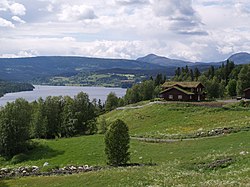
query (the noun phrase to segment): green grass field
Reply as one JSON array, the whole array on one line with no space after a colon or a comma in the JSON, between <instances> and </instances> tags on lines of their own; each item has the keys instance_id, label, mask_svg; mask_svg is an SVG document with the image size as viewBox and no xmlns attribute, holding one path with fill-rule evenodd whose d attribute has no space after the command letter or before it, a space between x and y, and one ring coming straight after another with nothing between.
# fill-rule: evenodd
<instances>
[{"instance_id":1,"label":"green grass field","mask_svg":"<svg viewBox=\"0 0 250 187\"><path fill-rule=\"evenodd\" d=\"M111 112L104 115L108 123L113 121L118 118L124 120L128 124L131 136L137 136L148 137L161 138L178 137L184 135L192 134L196 133L200 131L205 131L212 130L217 128L234 127L245 127L250 126L250 109L242 109L214 108L210 108L199 106L193 106L186 104L155 104L153 105L149 105L142 108L136 109L115 110Z\"/></svg>"},{"instance_id":2,"label":"green grass field","mask_svg":"<svg viewBox=\"0 0 250 187\"><path fill-rule=\"evenodd\" d=\"M131 158L131 163L147 163L152 162L158 164L155 166L148 166L117 168L105 168L99 171L63 176L37 177L27 177L5 180L0 180L0 186L66 186L131 186L250 186L250 132L239 132L218 137L199 139L180 141L172 143L150 143L131 140L130 146ZM155 132L164 130L170 126L172 130L171 133L188 133L199 128L211 128L229 126L249 126L249 110L234 110L216 109L200 107L186 107L182 105L152 105L139 109L131 109L120 111L114 111L105 115L110 121L116 118L124 119L128 124L132 134L138 134L147 135L147 132ZM10 162L3 159L0 160L1 167L9 167L28 166L36 165L41 167L44 162L48 162L50 167L72 165L79 165L106 166L106 161L104 151L104 135L92 135L65 139L49 140L36 140L40 146L27 154L28 159L15 165ZM194 128L185 128L185 124ZM228 159L231 161L224 163L221 162ZM144 115L144 118L138 117ZM209 127L205 126L209 123ZM157 131L153 130L157 127Z\"/></svg>"}]
</instances>

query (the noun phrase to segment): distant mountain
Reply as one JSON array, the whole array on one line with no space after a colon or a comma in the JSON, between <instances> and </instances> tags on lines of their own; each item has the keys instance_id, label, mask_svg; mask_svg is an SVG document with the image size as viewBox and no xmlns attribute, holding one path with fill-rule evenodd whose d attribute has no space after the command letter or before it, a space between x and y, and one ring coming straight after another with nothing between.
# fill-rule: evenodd
<instances>
[{"instance_id":1,"label":"distant mountain","mask_svg":"<svg viewBox=\"0 0 250 187\"><path fill-rule=\"evenodd\" d=\"M187 65L192 65L193 63L188 61L184 61L175 59L171 59L166 57L160 56L158 56L154 54L150 54L144 57L138 58L137 61L151 63L151 64L155 64L163 66L174 67L183 67Z\"/></svg>"},{"instance_id":2,"label":"distant mountain","mask_svg":"<svg viewBox=\"0 0 250 187\"><path fill-rule=\"evenodd\" d=\"M229 57L229 60L234 61L235 64L249 64L250 62L250 54L245 52L240 52L242 53L237 53Z\"/></svg>"},{"instance_id":3,"label":"distant mountain","mask_svg":"<svg viewBox=\"0 0 250 187\"><path fill-rule=\"evenodd\" d=\"M137 61L145 62L158 65L170 67L184 67L187 65L190 67L197 67L203 69L208 67L212 65L216 67L216 66L220 66L223 62L227 62L226 61L214 62L207 63L203 62L198 62L194 63L194 62L180 60L167 58L168 57L158 56L154 54L152 54L146 55L148 56L138 58ZM250 63L250 54L245 52L240 52L242 53L237 53L229 57L228 59L234 61L235 64L246 64Z\"/></svg>"},{"instance_id":4,"label":"distant mountain","mask_svg":"<svg viewBox=\"0 0 250 187\"><path fill-rule=\"evenodd\" d=\"M140 70L157 69L162 69L166 68L156 64L147 63L134 60L116 59L89 58L87 57L75 57L52 56L48 57L43 57L21 58L0 58L0 79L11 80L23 81L27 81L31 80L35 78L40 78L59 75L68 75L72 74L73 75L78 73L82 71L93 71L105 69L111 69L115 68Z\"/></svg>"},{"instance_id":5,"label":"distant mountain","mask_svg":"<svg viewBox=\"0 0 250 187\"><path fill-rule=\"evenodd\" d=\"M207 63L200 62L194 63L193 62L167 58L168 57L159 56L152 54L147 55L136 60L114 59L94 58L84 57L58 56L47 56L27 58L0 58L0 79L25 82L34 80L35 79L40 79L57 76L68 77L76 75L80 72L86 72L102 70L106 72L110 70L111 72L116 71L127 72L138 72L153 75L157 72L165 72L168 76L172 76L174 72L177 67L184 67L187 65L192 68L198 67L202 71L206 70L212 65L216 67L219 67L223 61L219 62ZM243 64L250 63L250 54L246 53L237 53L228 58L236 63L234 64Z\"/></svg>"}]
</instances>

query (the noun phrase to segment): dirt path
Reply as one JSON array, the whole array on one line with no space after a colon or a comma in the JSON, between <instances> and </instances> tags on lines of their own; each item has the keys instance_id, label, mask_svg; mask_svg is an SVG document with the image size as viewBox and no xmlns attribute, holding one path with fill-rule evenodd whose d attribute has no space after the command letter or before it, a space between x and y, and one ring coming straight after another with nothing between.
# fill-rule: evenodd
<instances>
[{"instance_id":1,"label":"dirt path","mask_svg":"<svg viewBox=\"0 0 250 187\"><path fill-rule=\"evenodd\" d=\"M208 139L220 137L225 136L225 134L220 134L222 135L209 136L196 138L192 138L176 139L167 139L151 138L145 138L135 137L131 136L130 138L133 140L143 141L146 142L161 143L170 143L184 141L191 141L204 139Z\"/></svg>"},{"instance_id":2,"label":"dirt path","mask_svg":"<svg viewBox=\"0 0 250 187\"><path fill-rule=\"evenodd\" d=\"M220 108L229 103L238 102L237 100L230 100L230 102L225 101L221 100L220 101L206 102L187 102L171 101L158 101L150 102L146 104L137 106L132 106L118 107L116 110L134 109L137 109L145 107L150 105L157 104L164 104L162 105L167 104L189 104L197 106L201 106L213 108L213 107L218 108Z\"/></svg>"}]
</instances>

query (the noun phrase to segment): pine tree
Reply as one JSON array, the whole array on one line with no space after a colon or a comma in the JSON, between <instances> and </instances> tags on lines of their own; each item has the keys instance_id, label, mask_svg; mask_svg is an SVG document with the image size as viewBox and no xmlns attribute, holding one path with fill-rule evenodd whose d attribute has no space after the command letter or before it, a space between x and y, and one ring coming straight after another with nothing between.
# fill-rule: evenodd
<instances>
[{"instance_id":1,"label":"pine tree","mask_svg":"<svg viewBox=\"0 0 250 187\"><path fill-rule=\"evenodd\" d=\"M126 164L129 160L130 159L129 146L130 139L129 132L127 125L121 120L120 121L119 119L114 122L111 125L109 129L105 135L105 151L107 158L108 163L109 165L118 166L124 164Z\"/></svg>"}]
</instances>

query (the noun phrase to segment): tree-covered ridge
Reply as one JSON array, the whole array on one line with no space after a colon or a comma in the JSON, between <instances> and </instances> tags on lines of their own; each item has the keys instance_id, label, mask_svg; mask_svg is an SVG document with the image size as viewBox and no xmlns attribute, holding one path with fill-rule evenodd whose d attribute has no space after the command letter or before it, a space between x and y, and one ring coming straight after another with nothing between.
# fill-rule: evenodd
<instances>
[{"instance_id":1,"label":"tree-covered ridge","mask_svg":"<svg viewBox=\"0 0 250 187\"><path fill-rule=\"evenodd\" d=\"M27 83L23 83L9 82L2 80L0 80L0 97L7 93L15 92L26 91L32 91L34 88L35 87L31 84Z\"/></svg>"},{"instance_id":2,"label":"tree-covered ridge","mask_svg":"<svg viewBox=\"0 0 250 187\"><path fill-rule=\"evenodd\" d=\"M233 61L227 60L225 64L223 63L217 70L213 65L205 72L201 73L198 68L192 69L187 66L184 68L177 68L173 80L178 81L199 81L203 83L206 89L208 99L209 98L222 98L226 96L242 96L245 89L250 87L250 64L242 65L235 65Z\"/></svg>"}]
</instances>

